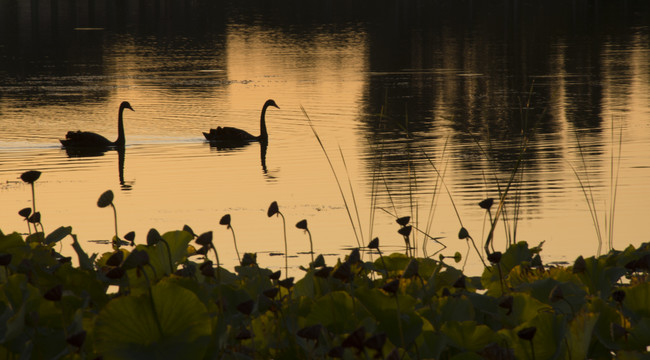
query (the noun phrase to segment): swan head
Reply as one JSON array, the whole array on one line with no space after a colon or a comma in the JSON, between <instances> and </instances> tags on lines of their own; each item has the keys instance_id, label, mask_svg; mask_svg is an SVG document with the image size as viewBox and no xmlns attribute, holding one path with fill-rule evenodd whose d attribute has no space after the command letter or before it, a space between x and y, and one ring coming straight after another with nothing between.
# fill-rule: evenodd
<instances>
[{"instance_id":1,"label":"swan head","mask_svg":"<svg viewBox=\"0 0 650 360\"><path fill-rule=\"evenodd\" d=\"M276 104L274 100L270 99L266 101L264 105L264 108L266 108L270 106L276 107L276 108L280 109L278 105Z\"/></svg>"},{"instance_id":2,"label":"swan head","mask_svg":"<svg viewBox=\"0 0 650 360\"><path fill-rule=\"evenodd\" d=\"M131 109L129 110L134 111L129 102L125 101L123 101L120 106L120 111L124 110L125 109Z\"/></svg>"}]
</instances>

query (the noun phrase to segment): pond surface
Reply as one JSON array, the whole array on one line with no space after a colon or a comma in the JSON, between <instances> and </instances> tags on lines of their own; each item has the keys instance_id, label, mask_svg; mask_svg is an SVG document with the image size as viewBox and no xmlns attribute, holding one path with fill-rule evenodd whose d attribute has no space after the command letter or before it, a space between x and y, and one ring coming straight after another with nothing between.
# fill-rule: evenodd
<instances>
[{"instance_id":1,"label":"pond surface","mask_svg":"<svg viewBox=\"0 0 650 360\"><path fill-rule=\"evenodd\" d=\"M43 174L36 184L36 205L47 233L62 225L71 226L88 252L110 251L105 242L114 235L112 210L96 206L99 195L110 188L115 194L119 235L135 230L137 243L144 243L150 227L163 233L190 225L197 234L213 230L221 261L231 270L237 260L230 231L218 223L222 216L230 213L240 252L257 252L260 265L278 269L284 266L283 218L267 218L267 207L275 200L284 216L292 271L309 262L309 236L294 225L306 218L315 248L332 265L352 248L378 237L384 252L405 251L396 218L409 215L415 227L410 239L419 256L467 254L468 243L457 236L463 225L481 248L489 230L489 216L477 203L488 197L497 198L491 212L495 215L500 194L513 179L494 237L495 248L502 251L510 241L544 242L542 260L571 262L579 255L589 256L647 241L643 227L648 217L650 162L650 13L647 1L628 1L625 7L607 2L496 2L490 6L452 1L415 6L397 0L350 5L345 2L315 5L278 2L277 6L143 0L131 2L96 1L69 7L65 1L0 2L0 230L28 232L17 210L32 206L31 189L19 179L24 170L40 170ZM59 142L69 130L88 130L116 139L118 106L128 100L135 111L125 111L126 149L122 160L116 150L90 156L69 155ZM258 135L261 108L266 99L274 99L280 108L266 111L269 140L265 155L259 143L223 150L204 141L202 132L219 125L236 126ZM465 269L477 274L483 266L472 246ZM62 252L72 253L66 242Z\"/></svg>"}]
</instances>

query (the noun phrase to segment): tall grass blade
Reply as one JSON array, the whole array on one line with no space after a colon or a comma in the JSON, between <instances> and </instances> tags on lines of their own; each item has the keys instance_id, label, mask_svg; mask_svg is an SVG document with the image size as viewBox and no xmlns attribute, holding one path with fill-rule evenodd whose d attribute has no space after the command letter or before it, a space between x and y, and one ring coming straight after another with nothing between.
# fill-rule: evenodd
<instances>
[{"instance_id":1,"label":"tall grass blade","mask_svg":"<svg viewBox=\"0 0 650 360\"><path fill-rule=\"evenodd\" d=\"M622 149L622 125L619 131L618 152L616 164L616 174L614 177L614 155L613 151L611 157L610 180L610 211L608 235L609 247L610 252L613 249L614 233L615 206L616 202L618 184ZM612 121L612 145L614 142L614 125Z\"/></svg>"},{"instance_id":2,"label":"tall grass blade","mask_svg":"<svg viewBox=\"0 0 650 360\"><path fill-rule=\"evenodd\" d=\"M359 248L361 248L361 241L360 243L359 235L352 217L349 206L344 193L342 189L341 184L335 170L330 158L326 151L321 139L316 131L310 118L305 109L301 105L301 110L307 119L308 123L318 142L326 158L334 176L345 207Z\"/></svg>"},{"instance_id":3,"label":"tall grass blade","mask_svg":"<svg viewBox=\"0 0 650 360\"><path fill-rule=\"evenodd\" d=\"M581 160L583 167L585 170L585 176L586 186L578 174L575 168L570 164L573 170L577 177L584 195L587 202L592 220L594 224L598 242L598 247L597 256L600 256L602 249L602 243L603 239L597 211L590 181L583 149L581 144L579 138L577 131L573 131L575 132L576 140Z\"/></svg>"},{"instance_id":4,"label":"tall grass blade","mask_svg":"<svg viewBox=\"0 0 650 360\"><path fill-rule=\"evenodd\" d=\"M359 235L362 241L364 238L362 230L361 221L356 200L352 183L343 152L339 144L338 148L346 174L350 191L355 212L358 226L359 230ZM360 248L360 243L359 246Z\"/></svg>"}]
</instances>

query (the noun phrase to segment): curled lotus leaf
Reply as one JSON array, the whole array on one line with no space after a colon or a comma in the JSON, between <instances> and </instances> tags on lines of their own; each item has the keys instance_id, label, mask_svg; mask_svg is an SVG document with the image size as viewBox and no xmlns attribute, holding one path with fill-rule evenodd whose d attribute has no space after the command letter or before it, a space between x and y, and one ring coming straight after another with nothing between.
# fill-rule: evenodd
<instances>
[{"instance_id":1,"label":"curled lotus leaf","mask_svg":"<svg viewBox=\"0 0 650 360\"><path fill-rule=\"evenodd\" d=\"M231 223L231 218L230 214L225 214L220 220L220 225L224 225L229 227Z\"/></svg>"},{"instance_id":2,"label":"curled lotus leaf","mask_svg":"<svg viewBox=\"0 0 650 360\"><path fill-rule=\"evenodd\" d=\"M267 216L270 217L271 217L274 215L279 213L279 210L278 205L276 201L273 201L269 207L267 212Z\"/></svg>"},{"instance_id":3,"label":"curled lotus leaf","mask_svg":"<svg viewBox=\"0 0 650 360\"><path fill-rule=\"evenodd\" d=\"M396 220L397 223L402 226L406 226L410 221L410 216L405 216L397 219Z\"/></svg>"},{"instance_id":4,"label":"curled lotus leaf","mask_svg":"<svg viewBox=\"0 0 650 360\"><path fill-rule=\"evenodd\" d=\"M21 178L24 182L32 184L37 180L38 180L42 172L34 170L30 170L32 171L27 171L22 174L21 173Z\"/></svg>"},{"instance_id":5,"label":"curled lotus leaf","mask_svg":"<svg viewBox=\"0 0 650 360\"><path fill-rule=\"evenodd\" d=\"M206 246L212 244L213 239L213 235L212 231L209 231L202 234L195 240L197 244L204 246Z\"/></svg>"},{"instance_id":6,"label":"curled lotus leaf","mask_svg":"<svg viewBox=\"0 0 650 360\"><path fill-rule=\"evenodd\" d=\"M487 198L483 200L477 204L482 208L488 210L491 208L494 202L494 198Z\"/></svg>"},{"instance_id":7,"label":"curled lotus leaf","mask_svg":"<svg viewBox=\"0 0 650 360\"><path fill-rule=\"evenodd\" d=\"M103 193L100 196L97 203L98 207L103 208L108 206L112 204L114 197L112 190L108 190Z\"/></svg>"},{"instance_id":8,"label":"curled lotus leaf","mask_svg":"<svg viewBox=\"0 0 650 360\"><path fill-rule=\"evenodd\" d=\"M306 230L308 229L307 225L307 221L308 220L304 219L295 224L296 228Z\"/></svg>"},{"instance_id":9,"label":"curled lotus leaf","mask_svg":"<svg viewBox=\"0 0 650 360\"><path fill-rule=\"evenodd\" d=\"M31 208L27 207L22 209L18 212L18 214L26 219L28 219L31 214L32 210Z\"/></svg>"},{"instance_id":10,"label":"curled lotus leaf","mask_svg":"<svg viewBox=\"0 0 650 360\"><path fill-rule=\"evenodd\" d=\"M122 264L122 268L125 270L141 267L149 263L149 256L147 252L139 249L135 249L129 254Z\"/></svg>"},{"instance_id":11,"label":"curled lotus leaf","mask_svg":"<svg viewBox=\"0 0 650 360\"><path fill-rule=\"evenodd\" d=\"M148 233L147 236L147 244L148 246L152 246L158 243L163 239L159 232L154 228L151 228Z\"/></svg>"}]
</instances>

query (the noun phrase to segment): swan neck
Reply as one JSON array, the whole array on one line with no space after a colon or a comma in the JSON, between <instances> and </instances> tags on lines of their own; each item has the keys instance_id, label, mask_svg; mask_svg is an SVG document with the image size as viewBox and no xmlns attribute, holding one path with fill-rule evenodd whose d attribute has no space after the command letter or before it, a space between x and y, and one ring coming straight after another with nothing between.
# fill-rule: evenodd
<instances>
[{"instance_id":1,"label":"swan neck","mask_svg":"<svg viewBox=\"0 0 650 360\"><path fill-rule=\"evenodd\" d=\"M119 111L118 118L118 137L115 143L116 146L123 147L125 144L125 133L123 121L123 112L124 108L122 106Z\"/></svg>"},{"instance_id":2,"label":"swan neck","mask_svg":"<svg viewBox=\"0 0 650 360\"><path fill-rule=\"evenodd\" d=\"M260 134L259 139L263 141L267 141L268 139L268 135L265 120L265 115L268 105L265 104L265 105L262 110L261 114L260 123Z\"/></svg>"}]
</instances>

